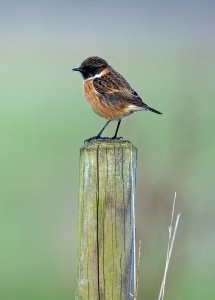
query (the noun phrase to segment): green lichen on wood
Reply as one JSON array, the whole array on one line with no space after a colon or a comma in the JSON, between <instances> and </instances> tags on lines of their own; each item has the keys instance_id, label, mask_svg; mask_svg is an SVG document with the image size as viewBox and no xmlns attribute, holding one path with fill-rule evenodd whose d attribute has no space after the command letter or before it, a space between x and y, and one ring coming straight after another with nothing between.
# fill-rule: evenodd
<instances>
[{"instance_id":1,"label":"green lichen on wood","mask_svg":"<svg viewBox=\"0 0 215 300\"><path fill-rule=\"evenodd\" d=\"M104 299L111 300L116 300L133 299L132 295L134 290L134 282L135 220L134 203L136 167L136 158L137 150L129 141L119 140L110 140L96 140L88 142L81 148L80 159L80 179L79 202L78 227L78 286L76 299L81 300L100 300Z\"/></svg>"}]
</instances>

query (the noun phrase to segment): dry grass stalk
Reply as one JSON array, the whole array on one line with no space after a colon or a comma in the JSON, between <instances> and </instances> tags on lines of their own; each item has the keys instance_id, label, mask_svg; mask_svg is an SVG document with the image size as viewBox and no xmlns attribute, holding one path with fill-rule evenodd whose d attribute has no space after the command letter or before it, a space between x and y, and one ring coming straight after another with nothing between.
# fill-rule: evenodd
<instances>
[{"instance_id":1,"label":"dry grass stalk","mask_svg":"<svg viewBox=\"0 0 215 300\"><path fill-rule=\"evenodd\" d=\"M174 243L177 229L178 227L180 216L180 214L177 215L176 220L174 226L173 224L175 208L176 194L176 192L175 192L173 204L171 219L171 222L169 228L169 237L167 251L166 261L164 273L162 282L159 295L158 300L163 300L164 298L164 294L166 281L167 273L171 256Z\"/></svg>"},{"instance_id":2,"label":"dry grass stalk","mask_svg":"<svg viewBox=\"0 0 215 300\"><path fill-rule=\"evenodd\" d=\"M163 300L164 298L164 294L166 281L167 273L169 265L175 239L178 226L180 217L179 213L176 218L175 224L173 224L175 211L176 193L175 191L175 193L173 203L170 225L168 229L169 229L169 235L167 251L165 267L164 273L161 286L159 295L158 300ZM135 295L131 294L134 300L137 300L138 286L139 280L138 282L140 268L140 264L141 244L141 239L139 242L138 258L137 263L137 268L136 265L136 256L135 258L134 265L135 263L134 270L134 285L135 283L134 290L134 294Z\"/></svg>"}]
</instances>

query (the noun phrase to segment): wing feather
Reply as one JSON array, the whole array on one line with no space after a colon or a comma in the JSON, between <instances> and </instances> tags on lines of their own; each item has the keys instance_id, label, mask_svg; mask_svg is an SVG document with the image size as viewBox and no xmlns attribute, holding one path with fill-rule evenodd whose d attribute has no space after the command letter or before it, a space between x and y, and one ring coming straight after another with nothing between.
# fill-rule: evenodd
<instances>
[{"instance_id":1,"label":"wing feather","mask_svg":"<svg viewBox=\"0 0 215 300\"><path fill-rule=\"evenodd\" d=\"M131 87L127 81L118 73L114 70L112 68L111 72L110 72L99 78L94 78L93 83L94 87L98 93L104 96L107 100L111 101L113 105L117 104L118 102L118 106L120 104L124 106L133 105L138 107L147 108L147 106L142 100L139 96Z\"/></svg>"}]
</instances>

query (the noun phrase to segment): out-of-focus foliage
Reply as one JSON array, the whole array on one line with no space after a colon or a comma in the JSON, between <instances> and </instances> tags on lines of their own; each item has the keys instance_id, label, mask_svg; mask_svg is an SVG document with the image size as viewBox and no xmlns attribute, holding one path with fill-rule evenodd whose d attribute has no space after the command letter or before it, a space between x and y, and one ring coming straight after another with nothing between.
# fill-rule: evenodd
<instances>
[{"instance_id":1,"label":"out-of-focus foliage","mask_svg":"<svg viewBox=\"0 0 215 300\"><path fill-rule=\"evenodd\" d=\"M74 1L14 2L2 4L0 23L1 27L0 71L0 105L1 155L0 225L0 300L23 300L74 299L76 281L76 232L79 165L79 149L84 139L96 134L105 122L92 112L83 98L81 76L70 71L88 56L98 55L109 61L111 65L121 72L148 104L164 113L160 116L147 112L138 113L124 120L119 133L133 142L138 149L137 194L137 238L142 240L142 257L139 284L139 299L157 299L163 273L168 235L168 229L174 192L177 191L177 208L182 214L167 280L166 299L213 299L215 294L214 281L215 272L214 205L215 146L214 131L215 89L214 80L215 60L212 10L215 6L208 1L203 2L157 3L133 1L116 3L111 1L105 3L97 1L78 3ZM112 124L106 133L111 135L116 124Z\"/></svg>"}]
</instances>

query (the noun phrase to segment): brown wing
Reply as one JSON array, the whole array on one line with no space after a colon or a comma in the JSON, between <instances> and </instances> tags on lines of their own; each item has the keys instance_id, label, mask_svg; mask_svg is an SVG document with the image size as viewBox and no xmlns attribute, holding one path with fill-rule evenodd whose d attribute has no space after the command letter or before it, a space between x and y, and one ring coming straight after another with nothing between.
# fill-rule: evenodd
<instances>
[{"instance_id":1,"label":"brown wing","mask_svg":"<svg viewBox=\"0 0 215 300\"><path fill-rule=\"evenodd\" d=\"M131 87L127 81L118 73L115 70L111 69L111 71L103 76L99 78L94 78L93 83L94 87L99 94L103 95L114 104L117 102L126 105L135 105L141 107L147 107L147 106L138 95Z\"/></svg>"},{"instance_id":2,"label":"brown wing","mask_svg":"<svg viewBox=\"0 0 215 300\"><path fill-rule=\"evenodd\" d=\"M132 106L132 105L135 107L146 108L149 106L142 102L142 99L137 96L133 95L130 93L126 91L120 91L118 92L114 92L106 94L105 96L112 104L119 105L128 107L129 105Z\"/></svg>"},{"instance_id":3,"label":"brown wing","mask_svg":"<svg viewBox=\"0 0 215 300\"><path fill-rule=\"evenodd\" d=\"M99 78L95 78L93 82L98 89L101 89L97 92L103 93L112 92L112 91L129 90L133 90L127 81L117 72L110 67L106 70L108 71L103 76Z\"/></svg>"}]
</instances>

